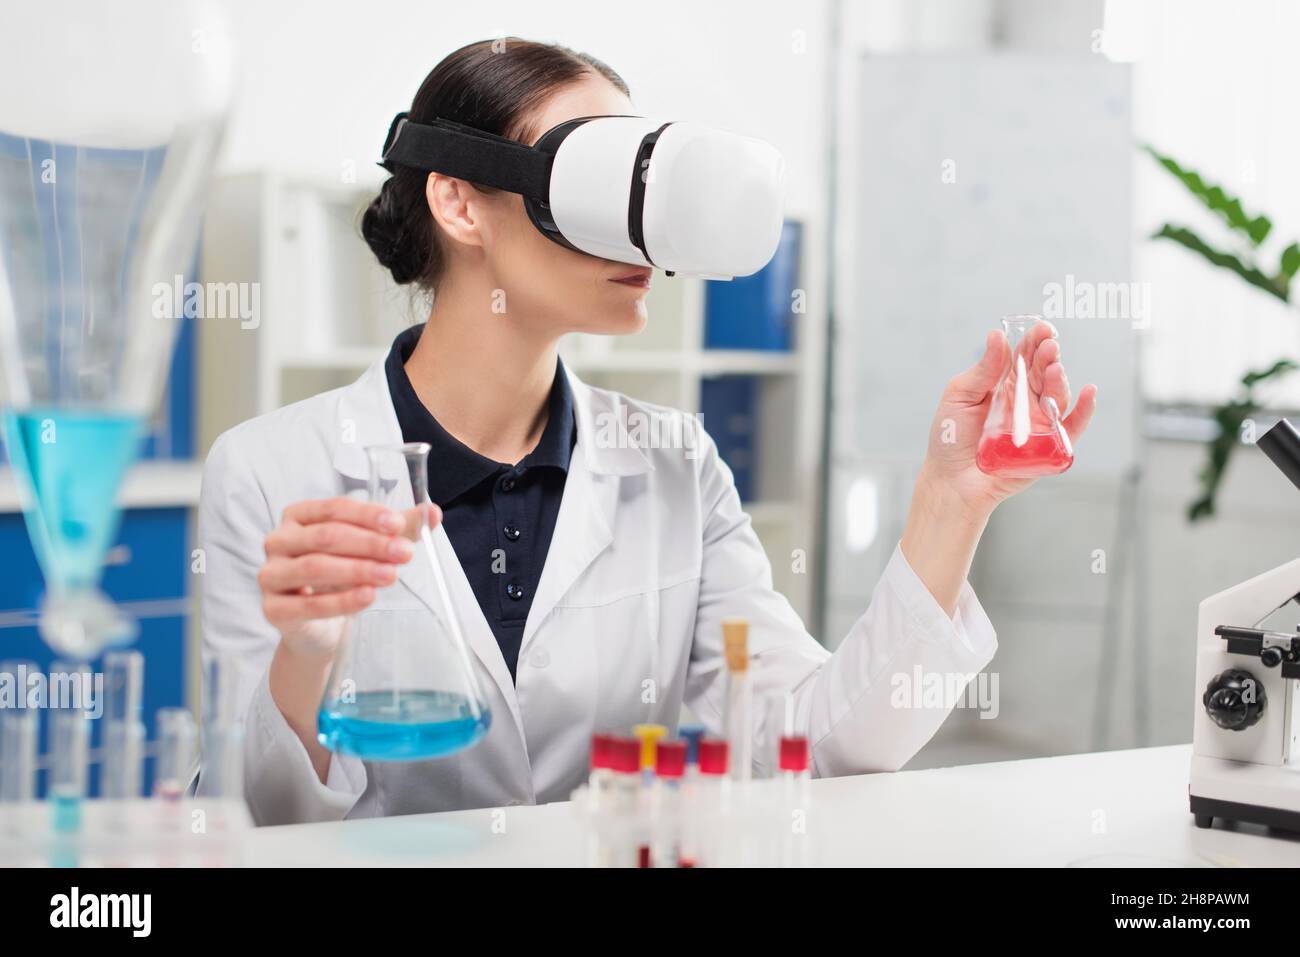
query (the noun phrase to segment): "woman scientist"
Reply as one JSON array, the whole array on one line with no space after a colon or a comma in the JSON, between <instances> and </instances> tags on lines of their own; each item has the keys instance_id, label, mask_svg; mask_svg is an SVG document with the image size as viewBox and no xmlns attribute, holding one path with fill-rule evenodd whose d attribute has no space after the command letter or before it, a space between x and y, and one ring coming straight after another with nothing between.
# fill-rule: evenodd
<instances>
[{"instance_id":1,"label":"woman scientist","mask_svg":"<svg viewBox=\"0 0 1300 957\"><path fill-rule=\"evenodd\" d=\"M694 449L649 448L602 434L603 423L660 413L654 406L582 383L559 362L556 343L566 332L627 335L642 329L651 270L576 252L544 237L529 219L519 195L397 165L361 221L365 240L397 282L436 292L426 322L397 336L388 355L353 384L240 424L213 445L203 480L199 537L208 557L201 601L205 653L237 656L245 722L245 790L255 821L281 823L565 800L585 776L591 733L652 721L675 727L684 703L716 734L720 729L725 677L721 621L747 618L756 695L789 691L818 776L900 768L933 735L947 711L891 704L891 676L901 673L977 674L996 651L995 631L965 579L977 544L994 506L1029 482L990 478L973 461L991 391L1010 356L1003 333L990 332L981 361L947 383L904 530L866 610L833 654L812 638L771 581L770 567L718 452L706 435ZM406 441L431 444L429 489L461 568L446 569L493 724L480 745L442 760L370 764L332 754L317 742L317 714L342 618L366 608L413 555L396 513L343 496L366 476L355 472L355 448ZM449 55L424 79L408 115L412 123L448 120L528 144L569 118L635 113L625 83L606 64L563 47L514 40L472 44ZM1053 328L1040 322L1029 337L1031 387L1068 409L1071 395ZM1064 425L1077 441L1095 409L1095 388L1087 387Z\"/></svg>"}]
</instances>

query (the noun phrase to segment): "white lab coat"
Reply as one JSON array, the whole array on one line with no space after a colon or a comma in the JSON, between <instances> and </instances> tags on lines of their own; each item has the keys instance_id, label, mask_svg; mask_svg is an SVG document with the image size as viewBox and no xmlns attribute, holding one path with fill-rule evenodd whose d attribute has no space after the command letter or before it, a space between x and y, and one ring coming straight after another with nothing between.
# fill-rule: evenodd
<instances>
[{"instance_id":1,"label":"white lab coat","mask_svg":"<svg viewBox=\"0 0 1300 957\"><path fill-rule=\"evenodd\" d=\"M252 815L261 825L565 800L585 778L591 733L653 722L675 727L684 703L714 734L720 733L725 681L721 620L748 618L756 703L775 689L792 693L798 728L810 738L814 774L822 776L898 769L926 743L948 714L946 709L891 701L894 675L978 673L997 649L994 629L968 584L964 584L955 616L948 618L896 548L866 610L833 655L809 635L786 599L772 588L770 565L739 500L730 472L706 436L693 448L647 448L635 414L660 417L666 411L571 379L578 435L552 541L523 634L515 683L442 528L434 535L481 687L494 720L480 744L452 757L420 763L369 763L334 755L324 785L269 693L268 668L279 637L262 613L257 575L264 558L264 539L291 503L343 494L365 487L367 445L402 441L381 361L354 383L241 424L218 438L205 464L198 535L206 566L201 585L204 652L234 651L242 664L238 700L245 713L245 788Z\"/></svg>"}]
</instances>

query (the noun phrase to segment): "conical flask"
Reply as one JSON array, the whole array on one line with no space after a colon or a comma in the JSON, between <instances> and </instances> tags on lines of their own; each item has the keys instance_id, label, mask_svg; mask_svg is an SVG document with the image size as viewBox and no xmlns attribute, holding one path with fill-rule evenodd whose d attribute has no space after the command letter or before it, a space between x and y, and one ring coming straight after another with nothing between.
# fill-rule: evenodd
<instances>
[{"instance_id":1,"label":"conical flask","mask_svg":"<svg viewBox=\"0 0 1300 957\"><path fill-rule=\"evenodd\" d=\"M335 654L318 718L318 738L327 749L371 761L417 761L449 755L475 745L486 733L492 720L480 690L434 543L433 509L427 493L428 444L367 447L369 500L401 511L407 518L406 534L414 543L414 556L393 585L378 589L373 605L349 619Z\"/></svg>"},{"instance_id":2,"label":"conical flask","mask_svg":"<svg viewBox=\"0 0 1300 957\"><path fill-rule=\"evenodd\" d=\"M93 659L105 646L132 641L136 628L98 590L103 559L116 534L118 485L134 460L165 383L184 305L162 295L191 270L212 171L234 84L233 57L219 10L197 0L146 0L110 5L98 0L52 0L6 8L0 33L0 117L0 394L6 449L22 499L29 533L46 582L39 629L48 644L67 658Z\"/></svg>"},{"instance_id":3,"label":"conical flask","mask_svg":"<svg viewBox=\"0 0 1300 957\"><path fill-rule=\"evenodd\" d=\"M1062 473L1070 467L1074 458L1069 438L1060 420L1061 412L1052 398L1041 393L1041 383L1035 383L1030 373L1034 356L1027 350L1026 333L1042 318L1035 315L1003 317L1002 325L1011 347L1011 358L993 392L976 457L977 468L988 474L1009 478L1027 478Z\"/></svg>"}]
</instances>

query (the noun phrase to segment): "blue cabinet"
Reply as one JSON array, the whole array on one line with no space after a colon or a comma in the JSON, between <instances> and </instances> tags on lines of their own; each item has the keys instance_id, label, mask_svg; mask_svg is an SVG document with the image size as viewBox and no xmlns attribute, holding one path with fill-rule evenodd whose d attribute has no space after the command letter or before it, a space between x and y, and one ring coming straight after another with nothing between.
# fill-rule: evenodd
<instances>
[{"instance_id":1,"label":"blue cabinet","mask_svg":"<svg viewBox=\"0 0 1300 957\"><path fill-rule=\"evenodd\" d=\"M719 455L732 471L735 485L742 502L751 502L756 496L756 444L759 379L750 375L726 375L701 379L701 408L704 428L716 443Z\"/></svg>"},{"instance_id":2,"label":"blue cabinet","mask_svg":"<svg viewBox=\"0 0 1300 957\"><path fill-rule=\"evenodd\" d=\"M186 647L189 584L189 509L178 507L128 510L124 515L111 565L106 569L102 584L109 597L139 616L139 637L133 647L143 653L145 664L143 715L152 740L154 733L154 717L158 708L185 705ZM0 513L0 556L4 557L5 573L0 579L0 611L4 612L4 626L0 626L0 659L25 659L47 669L55 656L40 637L34 622L43 583L20 513ZM92 722L93 747L99 744L99 722ZM44 753L47 728L43 715L41 738ZM97 774L91 771L92 794L96 793ZM146 787L152 770L146 762ZM101 672L99 660L91 667ZM38 782L43 792L45 781Z\"/></svg>"},{"instance_id":3,"label":"blue cabinet","mask_svg":"<svg viewBox=\"0 0 1300 957\"><path fill-rule=\"evenodd\" d=\"M786 221L778 248L772 260L755 274L726 281L707 281L705 285L704 347L712 349L791 351L793 347L794 326L797 315L795 295L800 285L799 270L802 234L801 223Z\"/></svg>"}]
</instances>

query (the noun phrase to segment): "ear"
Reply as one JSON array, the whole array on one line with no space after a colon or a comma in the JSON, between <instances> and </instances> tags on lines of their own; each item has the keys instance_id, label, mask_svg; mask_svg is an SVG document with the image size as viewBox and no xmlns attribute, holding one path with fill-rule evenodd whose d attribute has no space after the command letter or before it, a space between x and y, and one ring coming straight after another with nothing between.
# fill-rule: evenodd
<instances>
[{"instance_id":1,"label":"ear","mask_svg":"<svg viewBox=\"0 0 1300 957\"><path fill-rule=\"evenodd\" d=\"M426 182L426 198L431 214L442 229L453 241L479 247L483 246L482 225L482 210L483 195L469 183L463 180L436 173L430 173Z\"/></svg>"}]
</instances>

